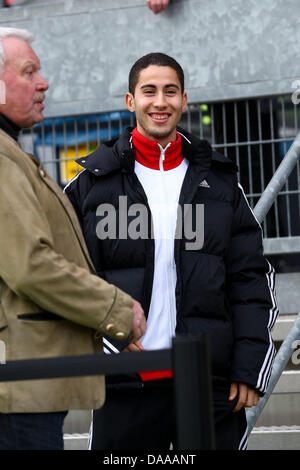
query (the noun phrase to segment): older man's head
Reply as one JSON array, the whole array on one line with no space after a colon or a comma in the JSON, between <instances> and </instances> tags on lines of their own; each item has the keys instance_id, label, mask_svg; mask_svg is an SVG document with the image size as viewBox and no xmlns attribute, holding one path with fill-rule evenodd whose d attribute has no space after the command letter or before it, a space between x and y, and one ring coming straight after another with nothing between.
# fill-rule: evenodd
<instances>
[{"instance_id":1,"label":"older man's head","mask_svg":"<svg viewBox=\"0 0 300 470\"><path fill-rule=\"evenodd\" d=\"M34 37L26 30L0 27L0 80L5 93L4 98L0 104L0 112L14 123L23 128L29 127L43 120L43 114L45 93L49 86L47 82L40 74L40 63L39 59L30 45Z\"/></svg>"}]
</instances>

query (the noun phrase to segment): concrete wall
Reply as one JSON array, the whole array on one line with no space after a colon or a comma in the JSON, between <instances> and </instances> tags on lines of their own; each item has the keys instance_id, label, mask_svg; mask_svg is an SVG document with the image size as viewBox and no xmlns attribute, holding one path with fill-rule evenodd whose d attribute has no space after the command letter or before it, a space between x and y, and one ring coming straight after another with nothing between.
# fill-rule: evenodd
<instances>
[{"instance_id":1,"label":"concrete wall","mask_svg":"<svg viewBox=\"0 0 300 470\"><path fill-rule=\"evenodd\" d=\"M0 25L29 28L35 35L34 48L41 57L43 73L50 83L45 116L58 116L124 109L124 95L127 90L127 78L130 67L137 58L151 51L162 51L174 56L183 66L186 76L186 86L190 102L218 100L294 92L291 84L300 77L299 46L300 42L300 30L298 23L300 8L300 0L172 0L166 11L155 16L146 6L146 0L54 0L48 1L32 0L29 5L0 10Z\"/></svg>"}]
</instances>

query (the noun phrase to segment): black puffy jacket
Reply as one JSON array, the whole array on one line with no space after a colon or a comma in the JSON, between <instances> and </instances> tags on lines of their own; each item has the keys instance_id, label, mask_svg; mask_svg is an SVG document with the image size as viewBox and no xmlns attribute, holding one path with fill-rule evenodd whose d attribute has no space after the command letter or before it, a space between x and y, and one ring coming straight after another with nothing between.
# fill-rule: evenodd
<instances>
[{"instance_id":1,"label":"black puffy jacket","mask_svg":"<svg viewBox=\"0 0 300 470\"><path fill-rule=\"evenodd\" d=\"M180 206L191 203L194 217L196 204L204 204L204 244L200 250L187 250L184 236L175 240L175 250L174 255L177 271L176 299L177 309L177 320L176 335L203 332L210 337L213 374L233 381L246 383L263 394L267 386L275 353L271 332L278 313L274 292L274 271L263 255L261 228L250 208L237 179L237 168L230 160L212 150L208 143L180 130L187 137L182 139L182 152L189 162L179 201ZM85 169L64 188L78 215L92 259L99 275L124 290L141 303L147 315L150 303L154 264L154 241L150 236L145 239L99 239L96 235L96 228L101 217L96 214L98 205L106 203L112 204L118 213L120 195L127 196L128 206L137 203L147 204L145 193L134 171L135 154L130 144L131 129L126 129L119 139L103 144L95 152L76 161Z\"/></svg>"}]
</instances>

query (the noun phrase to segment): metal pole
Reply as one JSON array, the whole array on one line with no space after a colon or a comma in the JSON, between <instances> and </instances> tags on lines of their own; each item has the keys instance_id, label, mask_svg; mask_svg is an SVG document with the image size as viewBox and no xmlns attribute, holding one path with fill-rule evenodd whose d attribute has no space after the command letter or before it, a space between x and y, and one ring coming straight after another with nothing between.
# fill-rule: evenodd
<instances>
[{"instance_id":1,"label":"metal pole","mask_svg":"<svg viewBox=\"0 0 300 470\"><path fill-rule=\"evenodd\" d=\"M215 448L214 435L214 429L212 407L212 390L210 368L210 360L208 340L204 335L194 337L187 336L174 338L172 352L173 356L174 384L176 417L177 427L177 438L176 449L181 450L212 450Z\"/></svg>"},{"instance_id":2,"label":"metal pole","mask_svg":"<svg viewBox=\"0 0 300 470\"><path fill-rule=\"evenodd\" d=\"M300 157L300 131L294 141L269 183L254 209L255 216L261 223L269 210L278 194L296 165L297 161ZM284 370L293 350L293 345L294 341L300 338L300 313L299 313L288 335L282 344L275 358L271 378L266 393L259 401L256 407L251 408L246 411L248 426L248 434L250 434L254 426L269 398L281 375Z\"/></svg>"},{"instance_id":3,"label":"metal pole","mask_svg":"<svg viewBox=\"0 0 300 470\"><path fill-rule=\"evenodd\" d=\"M172 355L170 349L138 352L133 352L129 355L125 354L99 354L75 356L53 357L37 359L29 359L10 361L5 362L5 359L2 354L0 369L0 384L4 382L41 379L85 376L94 375L110 375L126 373L132 373L139 371L169 370L172 366Z\"/></svg>"},{"instance_id":4,"label":"metal pole","mask_svg":"<svg viewBox=\"0 0 300 470\"><path fill-rule=\"evenodd\" d=\"M269 384L267 390L265 394L259 401L256 407L251 408L246 411L248 426L248 435L251 432L256 422L268 400L273 390L286 366L289 359L290 358L294 348L293 342L300 339L300 312L298 315L293 325L286 338L282 344L275 358L274 363L273 369Z\"/></svg>"},{"instance_id":5,"label":"metal pole","mask_svg":"<svg viewBox=\"0 0 300 470\"><path fill-rule=\"evenodd\" d=\"M255 215L259 222L262 222L280 191L287 180L290 174L296 165L297 161L300 157L300 131L294 141L278 168L274 174L255 207L254 210Z\"/></svg>"}]
</instances>

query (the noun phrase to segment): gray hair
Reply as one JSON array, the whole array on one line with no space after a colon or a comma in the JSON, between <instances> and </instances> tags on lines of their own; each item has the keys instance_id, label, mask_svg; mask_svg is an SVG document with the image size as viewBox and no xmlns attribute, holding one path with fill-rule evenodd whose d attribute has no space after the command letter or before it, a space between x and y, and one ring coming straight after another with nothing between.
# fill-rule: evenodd
<instances>
[{"instance_id":1,"label":"gray hair","mask_svg":"<svg viewBox=\"0 0 300 470\"><path fill-rule=\"evenodd\" d=\"M28 44L32 42L33 40L33 36L28 30L24 29L19 29L7 27L0 27L0 76L2 72L5 62L5 55L3 47L3 39L9 37L13 37L18 38L28 43Z\"/></svg>"}]
</instances>

